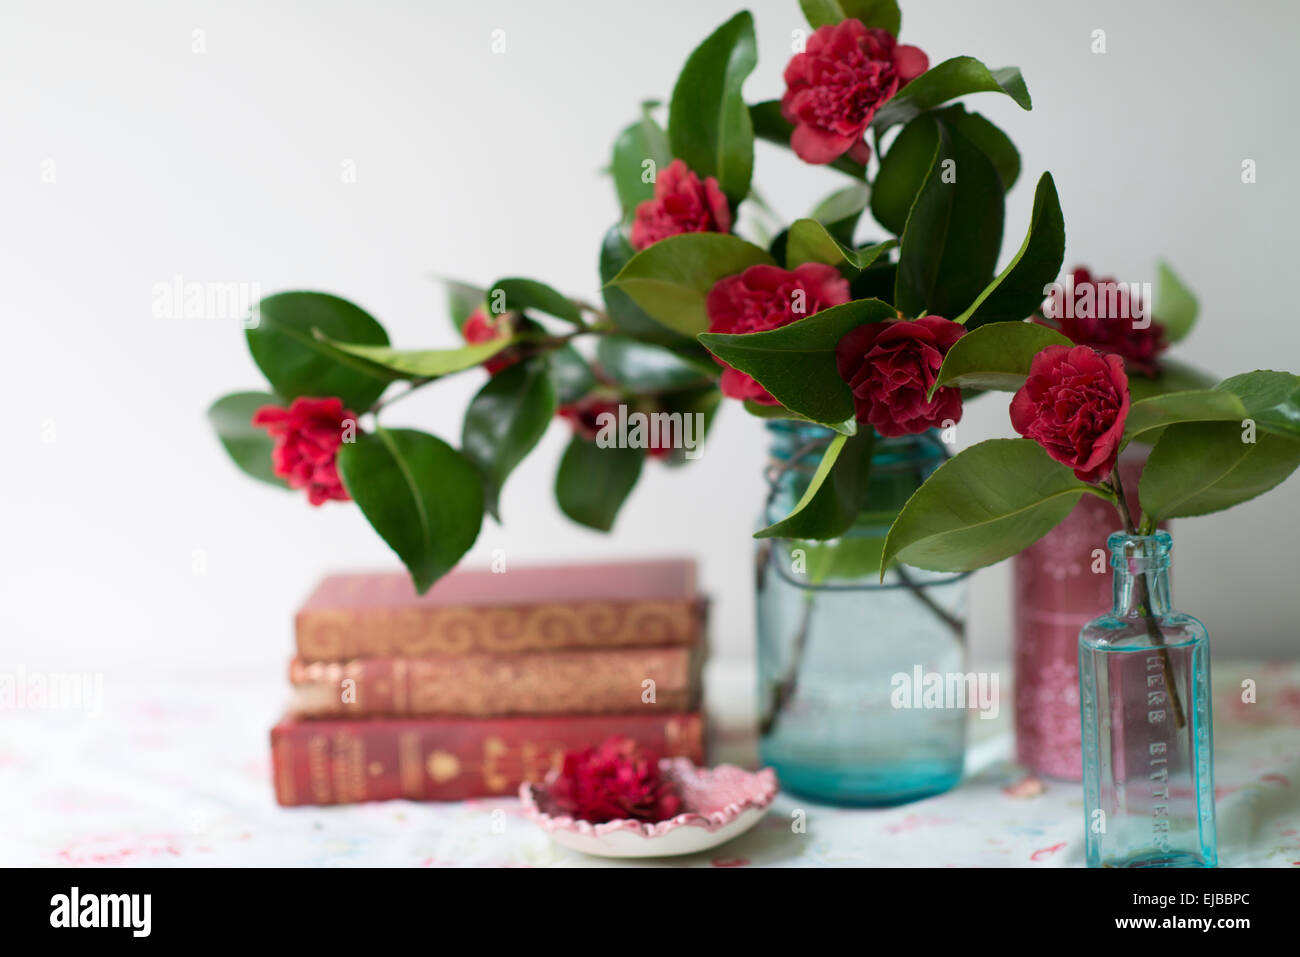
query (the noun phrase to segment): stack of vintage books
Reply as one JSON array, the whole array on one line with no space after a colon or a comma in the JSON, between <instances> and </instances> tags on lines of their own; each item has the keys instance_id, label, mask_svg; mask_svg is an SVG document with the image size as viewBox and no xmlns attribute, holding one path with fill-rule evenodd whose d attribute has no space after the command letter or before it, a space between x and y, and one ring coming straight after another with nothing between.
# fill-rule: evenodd
<instances>
[{"instance_id":1,"label":"stack of vintage books","mask_svg":"<svg viewBox=\"0 0 1300 957\"><path fill-rule=\"evenodd\" d=\"M704 761L700 679L705 650L706 601L697 593L694 563L683 559L523 569L454 571L420 597L405 574L336 575L323 580L295 617L297 653L289 666L293 693L290 714L271 731L276 797L281 805L350 803L383 799L448 800L514 793L522 782L542 779L566 750L597 744L612 734L626 736L663 755Z\"/></svg>"}]
</instances>

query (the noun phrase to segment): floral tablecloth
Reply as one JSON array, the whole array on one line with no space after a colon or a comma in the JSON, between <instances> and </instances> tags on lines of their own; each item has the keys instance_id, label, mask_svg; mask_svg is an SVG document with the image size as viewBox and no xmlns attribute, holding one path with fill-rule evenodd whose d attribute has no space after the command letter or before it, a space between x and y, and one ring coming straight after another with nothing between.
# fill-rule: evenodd
<instances>
[{"instance_id":1,"label":"floral tablecloth","mask_svg":"<svg viewBox=\"0 0 1300 957\"><path fill-rule=\"evenodd\" d=\"M0 865L417 866L647 866L598 860L559 848L520 814L517 799L496 799L447 804L396 802L332 808L279 809L272 799L267 732L284 697L280 680L211 675L200 681L183 675L106 676L99 714L68 710L0 710ZM948 794L892 810L851 810L823 807L782 793L758 828L713 852L648 866L812 866L861 865L954 866L1079 866L1083 861L1081 792L1078 785L1030 778L1012 762L1011 713L1007 706L994 721L972 718L966 781ZM1300 866L1300 663L1215 663L1215 742L1220 854L1224 866ZM746 666L715 662L710 672L710 700L715 703L714 759L745 762L754 756L753 737L747 730L751 682ZM1242 699L1245 679L1256 682L1254 703Z\"/></svg>"}]
</instances>

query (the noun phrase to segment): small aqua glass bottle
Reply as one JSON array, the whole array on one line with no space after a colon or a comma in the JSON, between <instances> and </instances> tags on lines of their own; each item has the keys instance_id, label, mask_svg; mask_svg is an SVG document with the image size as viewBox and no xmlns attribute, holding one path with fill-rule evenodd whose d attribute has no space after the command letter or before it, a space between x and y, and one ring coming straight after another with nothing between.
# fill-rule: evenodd
<instances>
[{"instance_id":1,"label":"small aqua glass bottle","mask_svg":"<svg viewBox=\"0 0 1300 957\"><path fill-rule=\"evenodd\" d=\"M1169 575L1172 541L1167 531L1148 536L1113 533L1108 540L1113 578L1113 609L1082 627L1079 639L1079 678L1082 715L1086 856L1089 867L1213 867L1217 865L1209 646L1208 631L1198 619L1171 609Z\"/></svg>"}]
</instances>

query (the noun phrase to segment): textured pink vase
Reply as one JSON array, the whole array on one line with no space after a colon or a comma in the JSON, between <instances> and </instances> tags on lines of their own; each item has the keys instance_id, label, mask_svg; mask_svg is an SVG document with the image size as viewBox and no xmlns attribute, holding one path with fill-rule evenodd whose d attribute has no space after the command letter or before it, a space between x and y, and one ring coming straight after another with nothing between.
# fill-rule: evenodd
<instances>
[{"instance_id":1,"label":"textured pink vase","mask_svg":"<svg viewBox=\"0 0 1300 957\"><path fill-rule=\"evenodd\" d=\"M1095 496L1085 494L1062 523L1013 559L1013 588L1015 615L1014 670L1017 761L1038 774L1073 781L1082 779L1081 732L1078 679L1078 638L1081 626L1111 608L1112 577L1108 562L1107 537L1121 527L1115 507ZM1137 483L1149 449L1132 445L1120 459L1120 473L1132 509L1137 507Z\"/></svg>"}]
</instances>

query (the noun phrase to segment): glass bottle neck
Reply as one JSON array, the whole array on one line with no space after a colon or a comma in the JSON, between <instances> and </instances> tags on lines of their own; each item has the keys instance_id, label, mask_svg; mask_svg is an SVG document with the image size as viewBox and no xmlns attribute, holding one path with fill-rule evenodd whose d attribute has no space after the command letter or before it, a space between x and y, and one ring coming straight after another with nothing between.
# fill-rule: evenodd
<instances>
[{"instance_id":1,"label":"glass bottle neck","mask_svg":"<svg viewBox=\"0 0 1300 957\"><path fill-rule=\"evenodd\" d=\"M1108 538L1113 571L1113 615L1117 617L1136 617L1149 613L1158 617L1168 614L1172 610L1169 577L1171 538L1167 532L1161 531L1149 537L1116 532Z\"/></svg>"}]
</instances>

